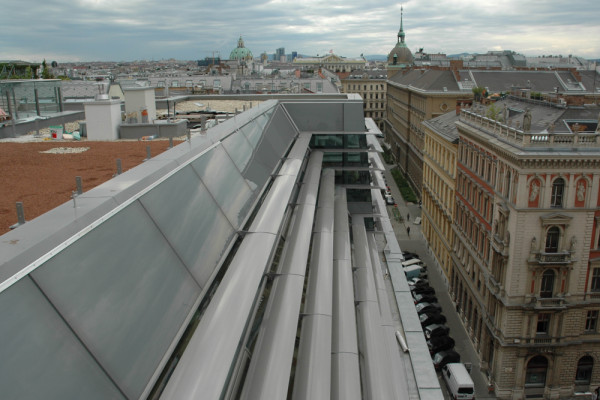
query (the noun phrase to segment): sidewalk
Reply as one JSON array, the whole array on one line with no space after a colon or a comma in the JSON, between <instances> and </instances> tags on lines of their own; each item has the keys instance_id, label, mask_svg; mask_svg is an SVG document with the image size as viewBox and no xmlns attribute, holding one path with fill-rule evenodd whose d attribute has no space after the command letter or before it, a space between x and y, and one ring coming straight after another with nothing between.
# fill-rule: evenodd
<instances>
[{"instance_id":1,"label":"sidewalk","mask_svg":"<svg viewBox=\"0 0 600 400\"><path fill-rule=\"evenodd\" d=\"M471 376L475 385L475 395L477 399L496 399L493 394L488 393L488 383L486 378L480 370L480 361L460 317L457 312L448 292L448 287L446 279L441 270L422 233L421 224L414 224L415 218L422 218L421 208L418 204L406 203L403 199L390 171L393 165L384 164L386 168L384 175L397 206L388 206L388 211L399 245L403 251L410 251L418 254L420 259L427 265L428 279L431 286L435 289L438 300L443 309L443 313L447 319L446 325L450 328L450 335L456 342L455 349L461 356L461 363L471 363L472 367ZM402 218L399 222L395 219L393 208L397 208ZM447 396L446 382L440 382L445 396Z\"/></svg>"}]
</instances>

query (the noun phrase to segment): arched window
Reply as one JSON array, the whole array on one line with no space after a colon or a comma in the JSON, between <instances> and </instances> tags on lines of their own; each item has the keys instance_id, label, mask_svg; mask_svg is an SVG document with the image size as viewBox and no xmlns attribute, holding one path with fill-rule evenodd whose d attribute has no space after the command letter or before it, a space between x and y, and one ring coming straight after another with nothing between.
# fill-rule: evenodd
<instances>
[{"instance_id":1,"label":"arched window","mask_svg":"<svg viewBox=\"0 0 600 400\"><path fill-rule=\"evenodd\" d=\"M526 387L544 387L545 383L548 366L548 362L546 358L542 356L535 356L528 362L526 371L525 384Z\"/></svg>"},{"instance_id":2,"label":"arched window","mask_svg":"<svg viewBox=\"0 0 600 400\"><path fill-rule=\"evenodd\" d=\"M554 181L552 186L551 203L551 207L555 207L559 208L563 207L563 200L564 196L565 182L563 178L559 178Z\"/></svg>"},{"instance_id":3,"label":"arched window","mask_svg":"<svg viewBox=\"0 0 600 400\"><path fill-rule=\"evenodd\" d=\"M540 297L545 298L551 298L553 295L555 276L555 272L552 270L546 270L543 274L541 283L540 292Z\"/></svg>"},{"instance_id":4,"label":"arched window","mask_svg":"<svg viewBox=\"0 0 600 400\"><path fill-rule=\"evenodd\" d=\"M584 356L579 359L576 372L575 383L581 385L590 384L591 380L593 365L594 362L592 356Z\"/></svg>"},{"instance_id":5,"label":"arched window","mask_svg":"<svg viewBox=\"0 0 600 400\"><path fill-rule=\"evenodd\" d=\"M558 252L559 241L560 237L560 229L555 226L548 229L546 238L545 249L545 253L554 253Z\"/></svg>"}]
</instances>

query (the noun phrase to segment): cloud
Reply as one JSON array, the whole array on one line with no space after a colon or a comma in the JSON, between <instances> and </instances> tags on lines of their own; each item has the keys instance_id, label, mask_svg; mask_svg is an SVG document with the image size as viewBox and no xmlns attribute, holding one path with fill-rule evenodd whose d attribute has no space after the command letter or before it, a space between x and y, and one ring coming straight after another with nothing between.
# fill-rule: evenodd
<instances>
[{"instance_id":1,"label":"cloud","mask_svg":"<svg viewBox=\"0 0 600 400\"><path fill-rule=\"evenodd\" d=\"M216 2L182 0L172 3L153 0L26 0L22 2L7 0L0 21L4 29L0 39L0 59L24 59L28 61L40 61L45 58L59 61L78 60L124 60L174 58L187 60L203 58L217 52L226 58L241 34L248 48L257 56L264 51L272 53L279 47L309 55L322 54L332 48L336 54L352 57L362 54L386 54L394 47L400 22L400 4L394 1L382 1L374 4L355 0L332 0L326 3L315 0L276 0L253 2L237 0L223 0ZM484 52L495 49L508 49L529 55L548 54L572 54L590 58L600 57L600 28L596 20L600 12L600 3L587 0L572 0L568 6L556 0L507 1L471 0L409 0L404 3L404 28L407 46L414 51L421 47L432 53Z\"/></svg>"}]
</instances>

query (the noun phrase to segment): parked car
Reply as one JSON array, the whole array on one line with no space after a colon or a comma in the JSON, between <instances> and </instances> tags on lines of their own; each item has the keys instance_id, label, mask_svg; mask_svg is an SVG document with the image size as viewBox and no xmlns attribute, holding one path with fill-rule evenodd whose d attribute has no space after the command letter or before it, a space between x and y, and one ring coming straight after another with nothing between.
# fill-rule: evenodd
<instances>
[{"instance_id":1,"label":"parked car","mask_svg":"<svg viewBox=\"0 0 600 400\"><path fill-rule=\"evenodd\" d=\"M440 304L438 303L434 303L422 302L424 303L420 303L415 306L416 309L418 314L422 314L428 312L434 311L441 312L442 308Z\"/></svg>"},{"instance_id":2,"label":"parked car","mask_svg":"<svg viewBox=\"0 0 600 400\"><path fill-rule=\"evenodd\" d=\"M432 324L444 324L446 321L446 317L442 314L438 312L432 312L428 313L420 314L419 317L421 324L422 328Z\"/></svg>"},{"instance_id":3,"label":"parked car","mask_svg":"<svg viewBox=\"0 0 600 400\"><path fill-rule=\"evenodd\" d=\"M424 333L427 340L428 340L434 337L443 336L447 336L449 333L449 329L446 325L438 324L431 324L433 325L429 325L424 328Z\"/></svg>"},{"instance_id":4,"label":"parked car","mask_svg":"<svg viewBox=\"0 0 600 400\"><path fill-rule=\"evenodd\" d=\"M411 252L407 251L403 251L402 253L405 261L407 261L413 259L417 259L419 258L418 254Z\"/></svg>"},{"instance_id":5,"label":"parked car","mask_svg":"<svg viewBox=\"0 0 600 400\"><path fill-rule=\"evenodd\" d=\"M424 286L420 286L412 288L411 287L411 291L413 295L413 296L417 294L435 294L435 290L431 287L422 285Z\"/></svg>"},{"instance_id":6,"label":"parked car","mask_svg":"<svg viewBox=\"0 0 600 400\"><path fill-rule=\"evenodd\" d=\"M396 203L394 199L391 195L387 195L385 196L386 204L388 205L392 205L396 204Z\"/></svg>"},{"instance_id":7,"label":"parked car","mask_svg":"<svg viewBox=\"0 0 600 400\"><path fill-rule=\"evenodd\" d=\"M429 349L430 354L434 354L442 351L449 350L453 349L455 345L455 341L451 337L446 335L447 336L441 336L433 337L427 341L427 345Z\"/></svg>"},{"instance_id":8,"label":"parked car","mask_svg":"<svg viewBox=\"0 0 600 400\"><path fill-rule=\"evenodd\" d=\"M429 286L429 283L427 279L421 278L413 278L408 280L408 283L410 287Z\"/></svg>"},{"instance_id":9,"label":"parked car","mask_svg":"<svg viewBox=\"0 0 600 400\"><path fill-rule=\"evenodd\" d=\"M417 304L424 302L434 303L438 301L437 297L435 295L431 294L416 294L414 297L414 303Z\"/></svg>"},{"instance_id":10,"label":"parked car","mask_svg":"<svg viewBox=\"0 0 600 400\"><path fill-rule=\"evenodd\" d=\"M460 354L453 350L445 350L434 354L432 358L434 366L436 370L440 370L442 368L447 364L452 363L460 363Z\"/></svg>"}]
</instances>

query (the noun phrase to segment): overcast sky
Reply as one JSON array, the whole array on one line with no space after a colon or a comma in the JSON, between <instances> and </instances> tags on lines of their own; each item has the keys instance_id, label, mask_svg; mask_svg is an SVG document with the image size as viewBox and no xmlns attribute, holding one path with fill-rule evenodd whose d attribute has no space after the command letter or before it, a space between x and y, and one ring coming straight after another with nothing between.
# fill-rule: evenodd
<instances>
[{"instance_id":1,"label":"overcast sky","mask_svg":"<svg viewBox=\"0 0 600 400\"><path fill-rule=\"evenodd\" d=\"M274 53L276 48L284 47L288 54L294 51L308 55L324 54L332 50L336 54L348 57L376 54L388 54L395 45L400 22L400 3L392 1L336 0L215 0L211 1L185 0L166 1L150 0L3 0L0 15L0 60L15 59L34 62L49 61L118 61L167 59L194 60L217 54L226 59L241 35L255 57L263 52ZM453 54L465 52L486 52L490 50L512 50L526 55L571 54L588 58L600 58L600 0L410 0L404 2L404 28L407 46L414 52L423 47L425 52Z\"/></svg>"}]
</instances>

